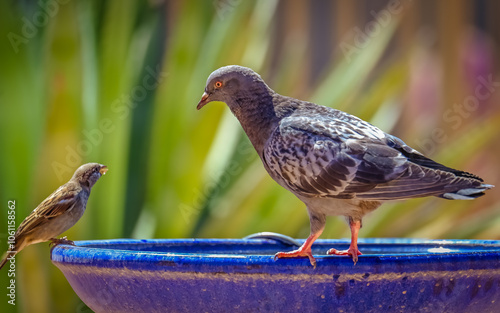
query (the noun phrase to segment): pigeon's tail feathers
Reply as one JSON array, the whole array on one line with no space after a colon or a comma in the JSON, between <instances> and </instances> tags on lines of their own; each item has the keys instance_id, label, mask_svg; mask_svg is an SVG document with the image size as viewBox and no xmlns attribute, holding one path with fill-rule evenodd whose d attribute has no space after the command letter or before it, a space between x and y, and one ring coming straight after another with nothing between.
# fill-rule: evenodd
<instances>
[{"instance_id":1,"label":"pigeon's tail feathers","mask_svg":"<svg viewBox=\"0 0 500 313\"><path fill-rule=\"evenodd\" d=\"M441 197L445 199L456 200L472 200L479 197L484 195L484 191L485 191L494 187L494 185L486 184L481 184L480 186L472 188L466 188L458 190L459 191L444 193L444 194L439 197Z\"/></svg>"},{"instance_id":2,"label":"pigeon's tail feathers","mask_svg":"<svg viewBox=\"0 0 500 313\"><path fill-rule=\"evenodd\" d=\"M451 168L437 162L425 156L407 145L400 139L396 137L391 135L387 135L388 145L402 153L408 160L408 161L423 167L427 168L446 172L451 173L458 177L462 177L477 180L481 182L484 180L479 177L471 173Z\"/></svg>"},{"instance_id":3,"label":"pigeon's tail feathers","mask_svg":"<svg viewBox=\"0 0 500 313\"><path fill-rule=\"evenodd\" d=\"M398 200L429 196L435 196L452 200L470 200L482 196L486 190L495 187L484 183L478 178L458 176L454 173L448 171L438 170L413 164L411 164L406 172L399 178L384 184L379 184L370 190L358 193L355 197L368 200Z\"/></svg>"}]
</instances>

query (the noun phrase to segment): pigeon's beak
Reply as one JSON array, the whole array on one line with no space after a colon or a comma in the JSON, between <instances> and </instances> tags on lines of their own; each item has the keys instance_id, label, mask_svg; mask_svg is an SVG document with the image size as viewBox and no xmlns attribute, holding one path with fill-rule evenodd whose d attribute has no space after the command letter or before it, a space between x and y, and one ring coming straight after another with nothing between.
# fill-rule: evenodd
<instances>
[{"instance_id":1,"label":"pigeon's beak","mask_svg":"<svg viewBox=\"0 0 500 313\"><path fill-rule=\"evenodd\" d=\"M199 110L209 102L207 100L209 96L207 93L208 92L204 92L197 106L197 110Z\"/></svg>"},{"instance_id":2,"label":"pigeon's beak","mask_svg":"<svg viewBox=\"0 0 500 313\"><path fill-rule=\"evenodd\" d=\"M101 175L105 175L108 170L107 166L102 166L99 171Z\"/></svg>"}]
</instances>

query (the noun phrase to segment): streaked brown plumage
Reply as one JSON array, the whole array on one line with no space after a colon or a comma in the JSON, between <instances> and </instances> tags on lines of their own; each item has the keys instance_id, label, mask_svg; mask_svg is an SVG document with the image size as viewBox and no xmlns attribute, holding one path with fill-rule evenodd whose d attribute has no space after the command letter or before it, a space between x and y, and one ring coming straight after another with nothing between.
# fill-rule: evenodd
<instances>
[{"instance_id":1,"label":"streaked brown plumage","mask_svg":"<svg viewBox=\"0 0 500 313\"><path fill-rule=\"evenodd\" d=\"M311 234L302 247L295 251L277 253L275 258L292 257L308 257L312 264L317 264L311 253L311 245L323 232L327 215L342 215L348 219L351 230L351 245L347 251L328 250L327 254L351 255L355 263L358 258L357 238L363 216L379 207L384 201L408 199L417 197L434 196L454 200L473 199L483 195L492 185L484 184L482 179L470 173L449 168L426 157L406 144L401 140L356 117L341 111L277 94L251 69L239 66L226 66L215 71L209 76L203 96L197 107L199 109L211 101L224 101L239 121L260 157L266 170L275 181L293 193L306 204L310 216Z\"/></svg>"},{"instance_id":2,"label":"streaked brown plumage","mask_svg":"<svg viewBox=\"0 0 500 313\"><path fill-rule=\"evenodd\" d=\"M14 244L10 246L0 265L0 269L5 265L9 257L13 257L27 246L33 244L50 240L53 244L64 243L73 244L67 238L57 239L55 238L73 226L81 217L85 211L87 202L91 189L98 179L107 172L107 167L101 164L95 163L88 163L79 167L75 172L72 178L65 184L60 187L37 206L16 230Z\"/></svg>"}]
</instances>

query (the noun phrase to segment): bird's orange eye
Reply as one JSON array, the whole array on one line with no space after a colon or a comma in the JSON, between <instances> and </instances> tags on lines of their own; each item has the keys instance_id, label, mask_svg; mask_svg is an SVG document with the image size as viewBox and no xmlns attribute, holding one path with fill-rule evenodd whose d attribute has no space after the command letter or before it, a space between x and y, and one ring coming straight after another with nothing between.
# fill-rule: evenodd
<instances>
[{"instance_id":1,"label":"bird's orange eye","mask_svg":"<svg viewBox=\"0 0 500 313\"><path fill-rule=\"evenodd\" d=\"M219 88L223 86L221 85L223 85L221 81L216 81L218 82L215 82L214 86L216 87L214 88Z\"/></svg>"}]
</instances>

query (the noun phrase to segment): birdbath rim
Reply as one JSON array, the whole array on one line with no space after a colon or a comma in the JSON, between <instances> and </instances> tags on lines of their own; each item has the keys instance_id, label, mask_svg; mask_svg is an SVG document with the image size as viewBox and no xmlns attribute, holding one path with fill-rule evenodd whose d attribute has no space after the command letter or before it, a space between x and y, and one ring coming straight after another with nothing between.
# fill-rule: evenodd
<instances>
[{"instance_id":1,"label":"birdbath rim","mask_svg":"<svg viewBox=\"0 0 500 313\"><path fill-rule=\"evenodd\" d=\"M270 267L277 270L281 267L298 271L307 271L314 270L307 259L280 259L275 261L273 257L276 252L294 250L294 246L272 239L203 239L185 238L183 239L122 239L75 241L75 246L59 245L52 248L51 253L52 262L57 266L64 265L95 266L99 267L108 266L117 267L128 266L152 269L154 263L156 268L193 264L201 265L206 264L212 267L229 266L245 266ZM414 270L420 270L418 264L445 263L451 264L455 262L474 259L476 263L485 260L500 259L500 240L435 240L408 238L364 238L359 240L360 249L363 253L355 267L350 257L325 255L330 247L340 248L349 247L349 239L320 239L315 242L312 249L318 263L315 273L322 272L321 268L328 270L332 267L345 267L348 271L365 270L366 266L371 267L375 264L413 264ZM302 244L304 239L296 239L297 243Z\"/></svg>"}]
</instances>

